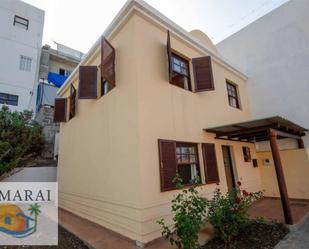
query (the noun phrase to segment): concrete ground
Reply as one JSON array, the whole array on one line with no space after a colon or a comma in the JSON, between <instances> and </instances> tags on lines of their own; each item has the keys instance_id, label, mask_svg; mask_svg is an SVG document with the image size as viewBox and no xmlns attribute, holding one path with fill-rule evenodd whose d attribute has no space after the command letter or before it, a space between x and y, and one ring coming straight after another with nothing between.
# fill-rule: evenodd
<instances>
[{"instance_id":1,"label":"concrete ground","mask_svg":"<svg viewBox=\"0 0 309 249\"><path fill-rule=\"evenodd\" d=\"M280 199L265 198L253 204L249 211L250 215L251 218L255 218L262 217L267 220L275 220L278 222L284 222L284 217L281 203ZM290 200L291 209L293 218L294 224L298 223L309 211L309 201L303 200L305 201L297 200Z\"/></svg>"},{"instance_id":2,"label":"concrete ground","mask_svg":"<svg viewBox=\"0 0 309 249\"><path fill-rule=\"evenodd\" d=\"M296 229L288 234L285 238L278 243L274 249L308 249L309 247L309 215L306 216L306 217Z\"/></svg>"},{"instance_id":3,"label":"concrete ground","mask_svg":"<svg viewBox=\"0 0 309 249\"><path fill-rule=\"evenodd\" d=\"M140 249L140 247L137 247L134 241L124 237L123 236L112 231L80 217L64 210L60 208L58 216L60 225L75 235L85 242L90 248L101 249ZM147 247L147 249L175 249L168 242L162 239L159 239Z\"/></svg>"},{"instance_id":4,"label":"concrete ground","mask_svg":"<svg viewBox=\"0 0 309 249\"><path fill-rule=\"evenodd\" d=\"M59 224L77 236L92 248L101 249L134 249L138 248L135 244L135 242L94 223L89 221L62 209L59 209ZM283 215L280 200L272 199L263 199L253 205L250 211L251 217L263 217L268 220L272 220L283 221ZM276 247L276 249L298 249L309 248L308 241L309 243L309 219L302 227L301 229L291 233L285 243L282 242L284 247ZM292 211L296 222L299 222L306 214L309 210L309 202L292 201ZM145 248L152 249L170 249L174 248L166 241L162 239L158 239ZM295 248L290 246L295 244Z\"/></svg>"},{"instance_id":5,"label":"concrete ground","mask_svg":"<svg viewBox=\"0 0 309 249\"><path fill-rule=\"evenodd\" d=\"M13 175L2 180L2 182L56 182L57 180L57 167L30 167L28 168L24 168L20 171Z\"/></svg>"}]
</instances>

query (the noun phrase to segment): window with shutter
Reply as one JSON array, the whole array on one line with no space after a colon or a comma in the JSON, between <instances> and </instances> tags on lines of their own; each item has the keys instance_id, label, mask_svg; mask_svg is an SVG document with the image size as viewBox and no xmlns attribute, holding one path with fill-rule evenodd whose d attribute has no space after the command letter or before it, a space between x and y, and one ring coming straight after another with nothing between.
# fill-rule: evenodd
<instances>
[{"instance_id":1,"label":"window with shutter","mask_svg":"<svg viewBox=\"0 0 309 249\"><path fill-rule=\"evenodd\" d=\"M161 187L161 191L165 191L175 189L176 185L172 182L178 172L182 180L184 185L188 185L192 184L192 180L194 180L197 178L201 179L200 173L200 169L198 155L198 145L195 143L179 142L171 140L163 140L159 139L159 153L160 165Z\"/></svg>"},{"instance_id":2,"label":"window with shutter","mask_svg":"<svg viewBox=\"0 0 309 249\"><path fill-rule=\"evenodd\" d=\"M175 189L176 185L172 182L174 178L176 175L176 143L175 141L167 140L163 140L159 139L159 151L160 169L161 187L161 191L165 191L173 189Z\"/></svg>"},{"instance_id":3,"label":"window with shutter","mask_svg":"<svg viewBox=\"0 0 309 249\"><path fill-rule=\"evenodd\" d=\"M101 45L101 96L105 94L114 88L115 84L115 50L113 46L103 37L102 36Z\"/></svg>"},{"instance_id":4,"label":"window with shutter","mask_svg":"<svg viewBox=\"0 0 309 249\"><path fill-rule=\"evenodd\" d=\"M176 153L177 167L177 171L179 174L182 180L184 185L188 185L192 184L192 181L197 179L197 176L200 180L201 179L200 175L200 171L198 155L198 146L196 143L192 143L176 142Z\"/></svg>"},{"instance_id":5,"label":"window with shutter","mask_svg":"<svg viewBox=\"0 0 309 249\"><path fill-rule=\"evenodd\" d=\"M211 183L217 183L220 181L219 178L217 163L215 148L215 145L210 143L204 143L203 145L202 143L203 158L204 164L205 176L206 184Z\"/></svg>"},{"instance_id":6,"label":"window with shutter","mask_svg":"<svg viewBox=\"0 0 309 249\"><path fill-rule=\"evenodd\" d=\"M194 58L192 60L195 83L195 90L196 92L214 90L213 74L212 70L211 57L209 56L204 56L206 57Z\"/></svg>"},{"instance_id":7,"label":"window with shutter","mask_svg":"<svg viewBox=\"0 0 309 249\"><path fill-rule=\"evenodd\" d=\"M65 98L57 98L55 99L54 112L54 122L66 122L67 112L67 99Z\"/></svg>"},{"instance_id":8,"label":"window with shutter","mask_svg":"<svg viewBox=\"0 0 309 249\"><path fill-rule=\"evenodd\" d=\"M79 99L96 99L97 97L97 66L80 66L79 69L79 84L78 91Z\"/></svg>"},{"instance_id":9,"label":"window with shutter","mask_svg":"<svg viewBox=\"0 0 309 249\"><path fill-rule=\"evenodd\" d=\"M167 50L168 62L168 66L169 80L171 84L172 82L172 53L171 46L170 37L170 33L168 29L167 36Z\"/></svg>"},{"instance_id":10,"label":"window with shutter","mask_svg":"<svg viewBox=\"0 0 309 249\"><path fill-rule=\"evenodd\" d=\"M168 58L169 82L174 85L190 91L192 91L190 76L190 73L189 60L177 52L172 50L171 47L170 38L170 34L168 30L167 41L167 50Z\"/></svg>"},{"instance_id":11,"label":"window with shutter","mask_svg":"<svg viewBox=\"0 0 309 249\"><path fill-rule=\"evenodd\" d=\"M242 148L243 152L244 160L246 162L251 162L251 155L250 148L248 147L243 146Z\"/></svg>"},{"instance_id":12,"label":"window with shutter","mask_svg":"<svg viewBox=\"0 0 309 249\"><path fill-rule=\"evenodd\" d=\"M76 108L76 91L75 87L71 84L70 89L70 106L69 119L71 119L75 116Z\"/></svg>"}]
</instances>

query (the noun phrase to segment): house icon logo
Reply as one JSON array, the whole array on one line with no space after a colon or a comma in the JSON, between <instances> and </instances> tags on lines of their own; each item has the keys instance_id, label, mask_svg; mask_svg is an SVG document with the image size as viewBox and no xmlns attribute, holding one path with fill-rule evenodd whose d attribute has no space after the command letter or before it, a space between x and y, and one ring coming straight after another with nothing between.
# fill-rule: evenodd
<instances>
[{"instance_id":1,"label":"house icon logo","mask_svg":"<svg viewBox=\"0 0 309 249\"><path fill-rule=\"evenodd\" d=\"M40 206L36 203L30 205L28 209L30 215L26 215L24 211L18 206L14 204L0 204L0 232L10 235L16 238L22 238L27 237L32 234L36 232L38 221L38 217L40 213Z\"/></svg>"}]
</instances>

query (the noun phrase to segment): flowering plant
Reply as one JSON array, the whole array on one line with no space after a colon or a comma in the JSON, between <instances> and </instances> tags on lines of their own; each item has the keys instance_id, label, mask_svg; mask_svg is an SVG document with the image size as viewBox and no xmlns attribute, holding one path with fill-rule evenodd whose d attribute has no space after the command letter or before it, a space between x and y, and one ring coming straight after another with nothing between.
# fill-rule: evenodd
<instances>
[{"instance_id":1,"label":"flowering plant","mask_svg":"<svg viewBox=\"0 0 309 249\"><path fill-rule=\"evenodd\" d=\"M262 192L249 192L244 189L241 189L241 183L239 180L236 187L231 191L223 195L220 190L217 188L211 201L207 202L208 213L207 211L207 220L214 228L216 234L220 239L224 240L227 245L230 242L232 238L239 234L239 232L247 226L249 222L249 215L248 210L252 203L262 197Z\"/></svg>"},{"instance_id":2,"label":"flowering plant","mask_svg":"<svg viewBox=\"0 0 309 249\"><path fill-rule=\"evenodd\" d=\"M169 239L171 245L175 245L179 248L186 249L195 249L199 248L198 241L198 233L204 223L206 215L206 205L207 201L205 198L201 197L197 189L198 185L200 182L199 178L193 180L192 184L189 188L185 188L178 173L174 179L174 181L176 184L177 188L181 190L172 201L172 205L173 221L174 225L172 227L167 225L164 219L162 219L156 222L161 226L162 230L162 235L165 239Z\"/></svg>"}]
</instances>

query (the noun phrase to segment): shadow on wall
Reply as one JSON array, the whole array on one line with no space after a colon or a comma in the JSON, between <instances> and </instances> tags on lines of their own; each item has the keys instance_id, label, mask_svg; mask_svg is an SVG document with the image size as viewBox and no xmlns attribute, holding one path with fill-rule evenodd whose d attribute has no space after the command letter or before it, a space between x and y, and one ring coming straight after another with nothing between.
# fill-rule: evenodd
<instances>
[{"instance_id":1,"label":"shadow on wall","mask_svg":"<svg viewBox=\"0 0 309 249\"><path fill-rule=\"evenodd\" d=\"M305 199L309 199L309 185L308 181L309 177L309 163L308 154L306 149L296 149L294 150L286 150L280 151L281 161L282 161L283 169L288 191L289 198ZM262 187L265 191L264 195L268 197L280 197L279 192L276 174L274 164L272 157L271 152L257 152L258 163L261 175Z\"/></svg>"}]
</instances>

